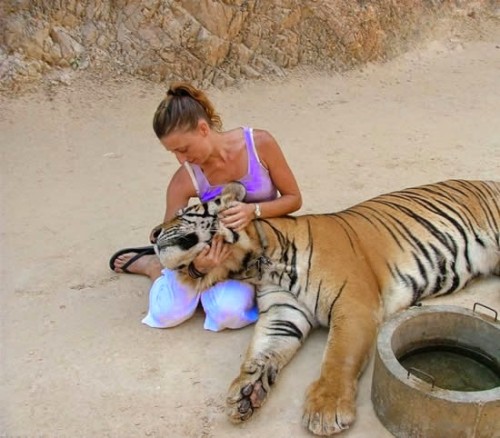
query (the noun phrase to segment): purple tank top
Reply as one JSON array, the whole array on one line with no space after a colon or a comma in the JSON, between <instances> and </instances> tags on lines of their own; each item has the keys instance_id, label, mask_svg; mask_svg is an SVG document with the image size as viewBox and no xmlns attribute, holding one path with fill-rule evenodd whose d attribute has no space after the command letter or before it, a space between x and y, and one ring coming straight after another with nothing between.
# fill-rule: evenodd
<instances>
[{"instance_id":1,"label":"purple tank top","mask_svg":"<svg viewBox=\"0 0 500 438\"><path fill-rule=\"evenodd\" d=\"M262 202L276 199L278 192L271 179L269 173L260 161L256 150L253 138L253 133L251 128L244 127L243 129L247 152L248 169L247 174L237 181L244 185L247 191L244 202ZM202 202L206 202L220 195L223 189L224 185L211 185L198 165L185 162L184 164L192 180L198 196Z\"/></svg>"}]
</instances>

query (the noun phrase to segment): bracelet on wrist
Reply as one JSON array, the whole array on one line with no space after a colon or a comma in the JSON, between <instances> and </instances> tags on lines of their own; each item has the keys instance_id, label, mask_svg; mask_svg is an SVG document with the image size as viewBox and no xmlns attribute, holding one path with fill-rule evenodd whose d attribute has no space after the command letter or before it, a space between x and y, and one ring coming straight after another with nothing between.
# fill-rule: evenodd
<instances>
[{"instance_id":1,"label":"bracelet on wrist","mask_svg":"<svg viewBox=\"0 0 500 438\"><path fill-rule=\"evenodd\" d=\"M193 262L190 262L187 270L188 274L192 279L196 279L203 278L206 274L202 272L201 272L195 267Z\"/></svg>"},{"instance_id":2,"label":"bracelet on wrist","mask_svg":"<svg viewBox=\"0 0 500 438\"><path fill-rule=\"evenodd\" d=\"M261 216L261 212L260 205L257 203L254 204L255 208L254 213L256 218L260 218Z\"/></svg>"}]
</instances>

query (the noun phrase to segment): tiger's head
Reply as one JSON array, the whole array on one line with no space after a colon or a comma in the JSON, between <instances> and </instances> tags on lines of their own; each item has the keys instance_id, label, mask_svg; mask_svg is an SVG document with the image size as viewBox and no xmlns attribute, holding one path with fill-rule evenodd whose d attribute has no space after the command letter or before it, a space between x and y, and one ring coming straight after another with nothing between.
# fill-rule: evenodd
<instances>
[{"instance_id":1,"label":"tiger's head","mask_svg":"<svg viewBox=\"0 0 500 438\"><path fill-rule=\"evenodd\" d=\"M230 207L233 202L243 200L246 194L245 187L240 183L234 182L227 185L220 196L210 201L189 206L179 211L173 219L156 227L151 234L151 239L156 248L156 252L163 266L169 269L180 271L187 267L192 260L201 252L205 245L210 244L215 235L221 235L226 243L233 244L240 242L244 232L237 232L224 226L219 219L219 213Z\"/></svg>"}]
</instances>

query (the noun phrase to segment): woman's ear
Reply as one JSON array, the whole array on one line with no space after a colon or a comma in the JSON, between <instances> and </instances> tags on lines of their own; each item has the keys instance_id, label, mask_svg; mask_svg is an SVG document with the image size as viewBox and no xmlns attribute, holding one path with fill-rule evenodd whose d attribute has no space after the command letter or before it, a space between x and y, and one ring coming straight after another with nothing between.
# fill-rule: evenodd
<instances>
[{"instance_id":1,"label":"woman's ear","mask_svg":"<svg viewBox=\"0 0 500 438\"><path fill-rule=\"evenodd\" d=\"M207 121L203 119L199 119L198 124L198 129L199 133L203 136L207 136L210 132L210 128L211 129Z\"/></svg>"}]
</instances>

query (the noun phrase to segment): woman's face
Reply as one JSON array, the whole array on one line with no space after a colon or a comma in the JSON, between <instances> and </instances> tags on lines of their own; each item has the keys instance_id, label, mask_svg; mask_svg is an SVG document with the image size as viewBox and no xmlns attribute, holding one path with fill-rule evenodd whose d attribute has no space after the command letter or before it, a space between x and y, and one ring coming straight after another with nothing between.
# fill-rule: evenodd
<instances>
[{"instance_id":1,"label":"woman's face","mask_svg":"<svg viewBox=\"0 0 500 438\"><path fill-rule=\"evenodd\" d=\"M181 166L186 161L195 164L202 164L206 159L210 152L210 147L208 141L208 136L210 129L206 121L200 120L196 129L187 131L180 129L174 131L160 139L160 141L167 151L172 152L176 157Z\"/></svg>"}]
</instances>

